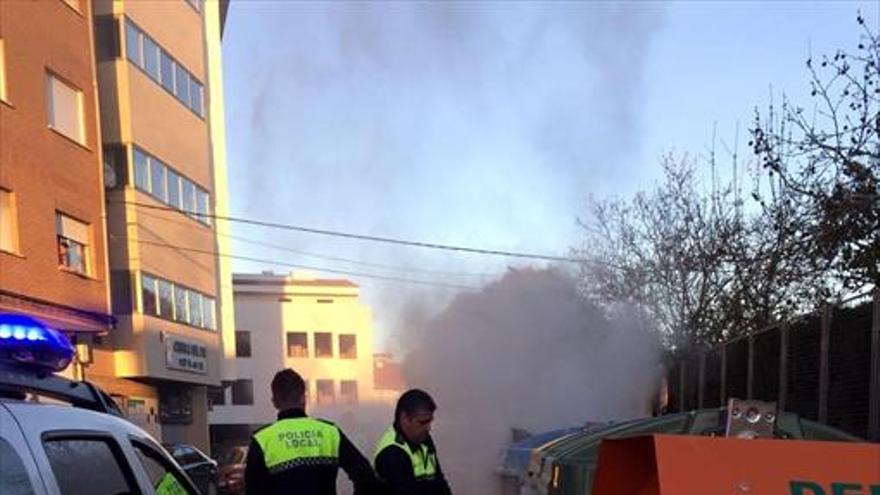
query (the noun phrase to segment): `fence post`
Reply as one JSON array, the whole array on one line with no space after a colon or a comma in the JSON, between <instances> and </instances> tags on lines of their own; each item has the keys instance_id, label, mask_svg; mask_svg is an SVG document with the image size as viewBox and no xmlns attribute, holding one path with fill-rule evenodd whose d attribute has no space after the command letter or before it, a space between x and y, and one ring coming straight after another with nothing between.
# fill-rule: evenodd
<instances>
[{"instance_id":1,"label":"fence post","mask_svg":"<svg viewBox=\"0 0 880 495\"><path fill-rule=\"evenodd\" d=\"M833 307L830 305L824 305L822 313L820 327L820 351L819 374L818 407L818 422L823 423L827 422L828 404L829 370L829 359L830 337L831 326L833 314Z\"/></svg>"},{"instance_id":2,"label":"fence post","mask_svg":"<svg viewBox=\"0 0 880 495\"><path fill-rule=\"evenodd\" d=\"M869 411L868 438L873 441L880 441L880 287L875 287L873 298L873 319L871 345L871 352L869 400Z\"/></svg>"},{"instance_id":3,"label":"fence post","mask_svg":"<svg viewBox=\"0 0 880 495\"><path fill-rule=\"evenodd\" d=\"M686 392L685 388L686 384L685 382L686 370L687 364L685 359L682 359L680 363L679 370L679 412L684 412L685 410Z\"/></svg>"},{"instance_id":4,"label":"fence post","mask_svg":"<svg viewBox=\"0 0 880 495\"><path fill-rule=\"evenodd\" d=\"M747 400L753 400L754 370L754 338L751 334L748 338L747 370L747 390L746 392Z\"/></svg>"},{"instance_id":5,"label":"fence post","mask_svg":"<svg viewBox=\"0 0 880 495\"><path fill-rule=\"evenodd\" d=\"M699 378L698 403L697 407L701 409L704 407L705 378L706 358L706 353L704 352L700 354L699 361Z\"/></svg>"},{"instance_id":6,"label":"fence post","mask_svg":"<svg viewBox=\"0 0 880 495\"><path fill-rule=\"evenodd\" d=\"M779 382L777 403L779 411L784 411L786 406L788 370L788 346L789 330L788 323L784 322L779 328L780 334L779 376Z\"/></svg>"},{"instance_id":7,"label":"fence post","mask_svg":"<svg viewBox=\"0 0 880 495\"><path fill-rule=\"evenodd\" d=\"M721 363L720 386L720 397L721 405L725 406L727 402L726 389L726 382L727 360L726 355L727 345L725 342L721 347L720 354L721 352Z\"/></svg>"}]
</instances>

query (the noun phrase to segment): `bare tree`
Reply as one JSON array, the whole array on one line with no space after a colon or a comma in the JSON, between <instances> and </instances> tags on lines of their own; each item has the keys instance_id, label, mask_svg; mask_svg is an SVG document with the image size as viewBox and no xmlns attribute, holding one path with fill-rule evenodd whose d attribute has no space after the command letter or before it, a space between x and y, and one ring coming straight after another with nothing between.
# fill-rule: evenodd
<instances>
[{"instance_id":1,"label":"bare tree","mask_svg":"<svg viewBox=\"0 0 880 495\"><path fill-rule=\"evenodd\" d=\"M857 21L863 32L855 55L839 50L832 56L806 62L811 79L811 95L815 105L809 110L784 100L778 113L772 104L765 113L756 116L750 144L770 178L778 178L781 192L792 207L802 213L797 226L773 225L778 229L792 228L800 239L800 248L817 269L830 275L816 296L828 299L878 286L880 279L880 39L859 14Z\"/></svg>"},{"instance_id":2,"label":"bare tree","mask_svg":"<svg viewBox=\"0 0 880 495\"><path fill-rule=\"evenodd\" d=\"M717 182L715 152L704 162L670 155L663 159L664 180L649 192L641 192L630 200L590 200L587 217L580 220L586 239L576 253L582 260L582 290L594 302L607 308L622 304L639 308L660 330L670 348L684 352L708 346L731 337L752 332L851 293L878 286L880 275L880 39L858 15L863 34L855 56L841 51L817 61L807 60L815 107L809 112L785 99L778 109L771 103L764 114L757 113L749 144L757 161L753 170L751 194L743 196L736 176L721 187ZM708 188L694 176L700 165L711 167L713 180ZM734 154L733 167L738 170Z\"/></svg>"},{"instance_id":3,"label":"bare tree","mask_svg":"<svg viewBox=\"0 0 880 495\"><path fill-rule=\"evenodd\" d=\"M588 214L579 222L585 233L585 241L576 254L582 259L582 291L593 302L607 308L622 304L639 308L664 336L668 347L682 352L707 347L736 336L752 332L813 308L828 269L813 261L803 247L803 226L809 213L787 194L778 176L772 179L759 172L751 174L753 184L751 194L744 198L736 176L722 183L717 177L714 151L706 161L668 155L663 160L664 180L649 192L641 192L630 200L590 200ZM711 187L706 187L695 175L699 168L712 170Z\"/></svg>"},{"instance_id":4,"label":"bare tree","mask_svg":"<svg viewBox=\"0 0 880 495\"><path fill-rule=\"evenodd\" d=\"M699 182L689 158L668 156L661 161L665 174L664 181L651 191L638 193L632 200L591 200L588 215L579 221L586 234L585 242L577 253L584 260L582 290L590 300L605 307L623 304L638 308L657 326L669 347L681 350L716 342L731 332L731 324L721 316L723 294L733 282L735 274L726 264L741 227L731 188L709 194L699 193Z\"/></svg>"},{"instance_id":5,"label":"bare tree","mask_svg":"<svg viewBox=\"0 0 880 495\"><path fill-rule=\"evenodd\" d=\"M725 319L736 329L733 334L749 333L777 323L796 314L813 310L826 284L827 267L813 259L808 251L803 249L803 226L809 217L809 212L793 201L777 177L768 177L757 171L752 176L754 183L750 198L736 198L740 219L729 250L725 257L726 267L734 272L734 280L722 294L721 310Z\"/></svg>"}]
</instances>

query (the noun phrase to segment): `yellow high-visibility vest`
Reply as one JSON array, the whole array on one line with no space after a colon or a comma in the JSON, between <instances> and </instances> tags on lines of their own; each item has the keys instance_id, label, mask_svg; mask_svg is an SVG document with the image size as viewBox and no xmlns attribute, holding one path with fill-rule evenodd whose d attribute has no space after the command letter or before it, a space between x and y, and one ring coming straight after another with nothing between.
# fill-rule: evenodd
<instances>
[{"instance_id":1,"label":"yellow high-visibility vest","mask_svg":"<svg viewBox=\"0 0 880 495\"><path fill-rule=\"evenodd\" d=\"M169 472L164 475L156 486L155 491L155 495L188 495L188 493L172 473Z\"/></svg>"},{"instance_id":2,"label":"yellow high-visibility vest","mask_svg":"<svg viewBox=\"0 0 880 495\"><path fill-rule=\"evenodd\" d=\"M275 473L299 466L338 465L339 451L341 435L337 427L331 424L307 417L282 419L254 434L254 438L261 447L264 457L265 464L270 473Z\"/></svg>"},{"instance_id":3,"label":"yellow high-visibility vest","mask_svg":"<svg viewBox=\"0 0 880 495\"><path fill-rule=\"evenodd\" d=\"M424 480L433 479L437 471L437 460L435 452L429 452L429 447L425 444L418 446L415 450L411 449L408 443L403 438L399 439L396 431L392 425L383 435L378 442L374 457L374 462L381 452L387 448L399 448L403 450L411 460L413 468L414 477L418 480Z\"/></svg>"}]
</instances>

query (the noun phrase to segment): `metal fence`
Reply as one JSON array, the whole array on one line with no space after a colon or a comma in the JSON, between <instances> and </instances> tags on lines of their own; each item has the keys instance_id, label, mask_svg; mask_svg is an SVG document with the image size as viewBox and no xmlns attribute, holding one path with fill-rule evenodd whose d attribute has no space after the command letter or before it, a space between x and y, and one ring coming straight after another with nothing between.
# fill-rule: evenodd
<instances>
[{"instance_id":1,"label":"metal fence","mask_svg":"<svg viewBox=\"0 0 880 495\"><path fill-rule=\"evenodd\" d=\"M873 300L864 300L860 303L826 308L820 313L797 319L730 342L703 354L682 359L671 366L667 379L669 396L668 411L677 411L720 406L732 397L776 402L781 409L824 423L873 441L880 441L880 289L873 294Z\"/></svg>"}]
</instances>

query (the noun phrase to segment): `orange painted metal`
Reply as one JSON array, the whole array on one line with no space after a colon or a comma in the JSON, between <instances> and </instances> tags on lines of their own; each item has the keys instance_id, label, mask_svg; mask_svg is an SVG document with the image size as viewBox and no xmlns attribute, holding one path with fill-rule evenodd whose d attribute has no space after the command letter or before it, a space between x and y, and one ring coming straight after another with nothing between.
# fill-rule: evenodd
<instances>
[{"instance_id":1,"label":"orange painted metal","mask_svg":"<svg viewBox=\"0 0 880 495\"><path fill-rule=\"evenodd\" d=\"M880 444L757 439L752 440L672 435L654 435L634 438L603 440L592 495L875 495L880 495Z\"/></svg>"}]
</instances>

